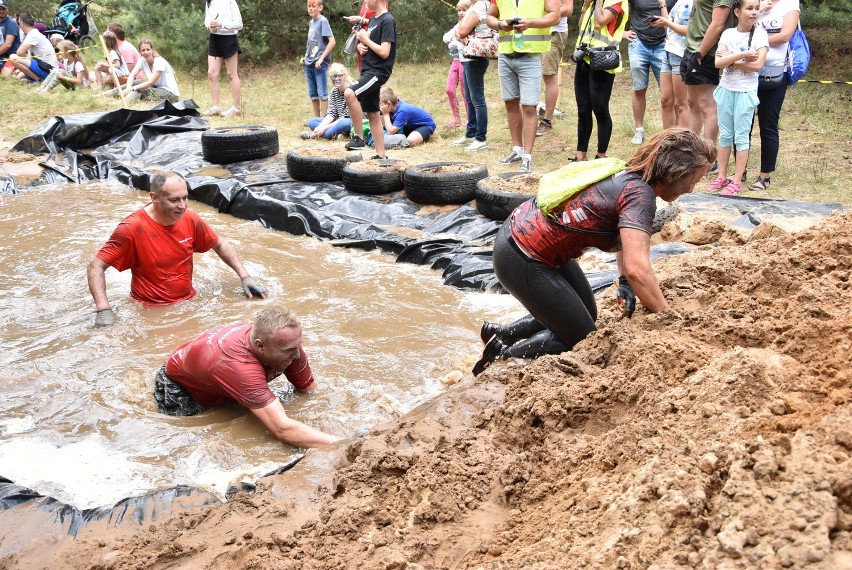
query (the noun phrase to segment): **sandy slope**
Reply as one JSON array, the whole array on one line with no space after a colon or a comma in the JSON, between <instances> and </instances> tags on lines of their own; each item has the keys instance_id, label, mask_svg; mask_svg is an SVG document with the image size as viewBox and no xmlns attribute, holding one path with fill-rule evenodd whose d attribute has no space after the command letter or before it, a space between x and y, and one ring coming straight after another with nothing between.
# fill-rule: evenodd
<instances>
[{"instance_id":1,"label":"sandy slope","mask_svg":"<svg viewBox=\"0 0 852 570\"><path fill-rule=\"evenodd\" d=\"M712 247L661 261L655 266L666 295L685 317L639 313L629 321L619 320L610 294L603 304L599 330L573 352L532 362L500 364L398 420L329 452L314 452L293 472L265 481L255 495L242 495L226 504L150 525L134 535L90 531L52 562L31 551L0 562L0 568L253 568L276 569L375 568L481 568L498 569L601 568L801 568L852 569L852 414L850 374L852 335L852 213L836 214L817 227L794 235L769 226L759 228L745 245ZM299 469L310 470L315 479L299 478Z\"/></svg>"}]
</instances>

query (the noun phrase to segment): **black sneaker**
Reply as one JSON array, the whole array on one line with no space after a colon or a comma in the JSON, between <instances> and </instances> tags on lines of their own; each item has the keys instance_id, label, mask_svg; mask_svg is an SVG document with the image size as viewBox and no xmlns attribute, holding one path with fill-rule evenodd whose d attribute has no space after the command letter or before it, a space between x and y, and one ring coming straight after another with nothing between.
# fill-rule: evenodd
<instances>
[{"instance_id":1,"label":"black sneaker","mask_svg":"<svg viewBox=\"0 0 852 570\"><path fill-rule=\"evenodd\" d=\"M709 176L718 174L719 170L718 169L718 161L714 161L711 165L707 172L708 177Z\"/></svg>"},{"instance_id":2,"label":"black sneaker","mask_svg":"<svg viewBox=\"0 0 852 570\"><path fill-rule=\"evenodd\" d=\"M383 157L377 154L371 157L371 160L385 160L387 159L386 155L385 157Z\"/></svg>"},{"instance_id":3,"label":"black sneaker","mask_svg":"<svg viewBox=\"0 0 852 570\"><path fill-rule=\"evenodd\" d=\"M361 136L355 135L349 140L345 146L345 149L350 150L362 148L366 147L366 142Z\"/></svg>"},{"instance_id":4,"label":"black sneaker","mask_svg":"<svg viewBox=\"0 0 852 570\"><path fill-rule=\"evenodd\" d=\"M482 325L480 332L480 336L483 343L486 344L491 340L491 338L500 333L502 327L499 324L485 321Z\"/></svg>"},{"instance_id":5,"label":"black sneaker","mask_svg":"<svg viewBox=\"0 0 852 570\"><path fill-rule=\"evenodd\" d=\"M486 344L481 357L472 370L473 375L477 376L490 366L503 352L505 348L501 341L498 338L494 337Z\"/></svg>"}]
</instances>

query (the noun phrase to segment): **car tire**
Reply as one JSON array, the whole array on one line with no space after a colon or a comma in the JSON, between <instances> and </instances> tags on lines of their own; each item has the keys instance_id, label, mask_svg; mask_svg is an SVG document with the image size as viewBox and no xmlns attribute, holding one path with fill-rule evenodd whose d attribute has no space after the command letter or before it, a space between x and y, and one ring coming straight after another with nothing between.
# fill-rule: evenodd
<instances>
[{"instance_id":1,"label":"car tire","mask_svg":"<svg viewBox=\"0 0 852 570\"><path fill-rule=\"evenodd\" d=\"M423 164L410 167L405 171L404 184L407 197L413 202L423 204L459 204L471 201L475 196L477 182L489 175L486 166L482 164L467 162L437 162ZM454 169L462 166L470 166L459 170ZM447 172L442 170L448 168Z\"/></svg>"},{"instance_id":2,"label":"car tire","mask_svg":"<svg viewBox=\"0 0 852 570\"><path fill-rule=\"evenodd\" d=\"M310 182L333 182L342 180L343 167L352 162L357 162L363 160L360 151L351 151L344 154L322 155L306 155L301 152L306 149L313 149L317 147L298 147L288 152L286 158L287 173L295 180Z\"/></svg>"},{"instance_id":3,"label":"car tire","mask_svg":"<svg viewBox=\"0 0 852 570\"><path fill-rule=\"evenodd\" d=\"M350 163L342 168L342 179L344 187L351 192L369 195L381 195L403 190L404 169L399 168L406 163L402 161L391 159L377 159L369 161L377 164L381 168L377 170L367 170L356 168Z\"/></svg>"},{"instance_id":4,"label":"car tire","mask_svg":"<svg viewBox=\"0 0 852 570\"><path fill-rule=\"evenodd\" d=\"M509 180L517 176L525 175L527 173L513 172L503 173L477 181L475 197L476 201L476 206L479 212L490 219L501 222L508 218L514 209L524 202L532 198L536 194L525 194L500 191L488 187L488 181L493 178L498 177L504 180Z\"/></svg>"},{"instance_id":5,"label":"car tire","mask_svg":"<svg viewBox=\"0 0 852 570\"><path fill-rule=\"evenodd\" d=\"M238 126L220 127L203 132L201 137L203 157L206 161L217 164L227 164L250 160L255 160L276 155L279 151L278 130L268 127L248 125L246 126Z\"/></svg>"}]
</instances>

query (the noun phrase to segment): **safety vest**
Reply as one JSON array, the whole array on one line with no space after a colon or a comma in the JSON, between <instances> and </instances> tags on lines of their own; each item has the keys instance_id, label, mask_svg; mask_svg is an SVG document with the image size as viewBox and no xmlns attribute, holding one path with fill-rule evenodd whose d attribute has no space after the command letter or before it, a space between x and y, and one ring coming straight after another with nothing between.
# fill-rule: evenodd
<instances>
[{"instance_id":1,"label":"safety vest","mask_svg":"<svg viewBox=\"0 0 852 570\"><path fill-rule=\"evenodd\" d=\"M620 3L623 11L617 24L615 32L610 35L609 29L609 25L597 28L592 20L591 32L590 36L586 31L587 23L589 18L594 18L593 13L595 4L594 0L580 18L580 34L578 35L577 46L583 43L587 43L591 47L597 47L618 46L622 38L629 19L629 4L627 0L604 0L602 7L604 11L608 6L612 6ZM620 64L619 67L607 72L614 73L622 71L622 67ZM589 63L588 55L584 60Z\"/></svg>"},{"instance_id":2,"label":"safety vest","mask_svg":"<svg viewBox=\"0 0 852 570\"><path fill-rule=\"evenodd\" d=\"M521 34L523 43L523 48L516 47L520 39L514 31L499 30L499 53L503 54L520 53L544 53L550 51L551 35L551 27L545 28L529 28ZM540 18L545 15L544 0L497 0L497 4L500 20L512 19L516 17L527 19Z\"/></svg>"}]
</instances>

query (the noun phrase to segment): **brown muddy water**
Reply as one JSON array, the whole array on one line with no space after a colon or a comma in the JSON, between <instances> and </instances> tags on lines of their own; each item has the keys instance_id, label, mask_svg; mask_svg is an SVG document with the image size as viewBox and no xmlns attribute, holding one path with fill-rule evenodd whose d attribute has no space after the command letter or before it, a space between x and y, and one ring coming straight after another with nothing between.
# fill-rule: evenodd
<instances>
[{"instance_id":1,"label":"brown muddy water","mask_svg":"<svg viewBox=\"0 0 852 570\"><path fill-rule=\"evenodd\" d=\"M117 183L93 182L81 185L42 186L17 195L0 195L0 402L0 475L81 508L113 504L122 498L184 483L223 493L230 480L263 474L297 457L301 451L276 442L250 413L234 405L189 418L172 418L157 413L152 396L153 375L173 349L206 330L224 324L251 320L263 302L284 302L300 316L304 327L304 345L321 388L314 395L298 395L284 407L290 416L326 431L344 436L401 415L445 389L443 379L457 369L467 374L482 348L477 333L483 319L505 318L519 307L508 295L468 294L443 285L438 272L420 266L397 264L386 254L333 247L329 243L265 229L259 223L236 219L194 201L191 206L236 248L250 273L271 292L269 301L248 300L242 297L236 275L211 252L195 256L195 299L166 308L146 309L129 299L130 272L107 271L108 293L118 321L111 329L93 329L94 306L86 285L86 266L120 220L147 202L147 195Z\"/></svg>"}]
</instances>

